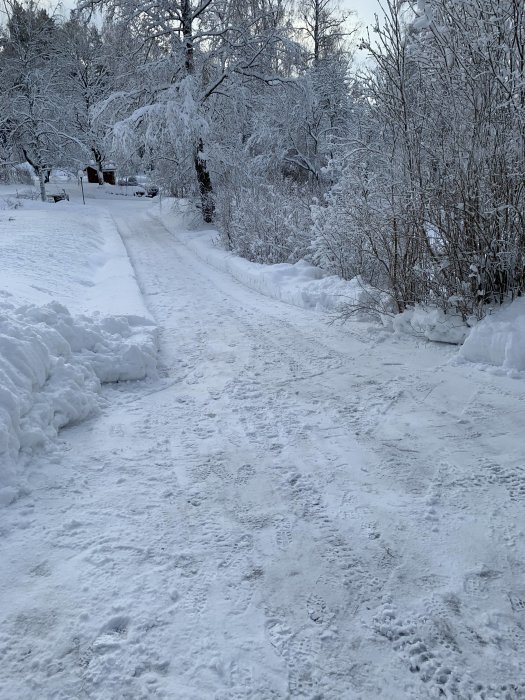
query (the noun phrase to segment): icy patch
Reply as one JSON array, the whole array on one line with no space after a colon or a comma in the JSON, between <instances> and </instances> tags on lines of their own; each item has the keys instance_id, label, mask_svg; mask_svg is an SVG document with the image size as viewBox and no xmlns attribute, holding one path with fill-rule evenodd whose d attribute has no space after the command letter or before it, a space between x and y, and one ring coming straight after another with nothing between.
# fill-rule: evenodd
<instances>
[{"instance_id":1,"label":"icy patch","mask_svg":"<svg viewBox=\"0 0 525 700\"><path fill-rule=\"evenodd\" d=\"M9 502L17 494L13 489L18 477L20 452L28 452L52 439L63 426L85 419L96 410L98 403L97 395L101 383L123 380L135 380L156 375L156 339L154 326L148 320L124 318L72 317L66 308L56 302L40 307L30 305L17 308L3 301L0 305L0 502Z\"/></svg>"},{"instance_id":2,"label":"icy patch","mask_svg":"<svg viewBox=\"0 0 525 700\"><path fill-rule=\"evenodd\" d=\"M499 367L510 373L525 371L525 298L520 298L503 308L488 316L477 324L471 331L459 353L460 358L466 361Z\"/></svg>"}]
</instances>

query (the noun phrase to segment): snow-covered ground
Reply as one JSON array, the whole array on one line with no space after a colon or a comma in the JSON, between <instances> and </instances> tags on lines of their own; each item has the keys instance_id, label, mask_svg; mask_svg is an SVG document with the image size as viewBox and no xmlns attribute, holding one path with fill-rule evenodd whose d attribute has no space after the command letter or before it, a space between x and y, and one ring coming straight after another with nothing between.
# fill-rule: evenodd
<instances>
[{"instance_id":1,"label":"snow-covered ground","mask_svg":"<svg viewBox=\"0 0 525 700\"><path fill-rule=\"evenodd\" d=\"M500 362L492 334L480 325L478 348L491 345L490 356L456 348L395 334L367 321L328 326L325 315L300 306L322 306L290 291L285 305L274 286L292 288L289 269L258 271L209 246L205 234L189 234L150 215L151 203L107 197L92 207L106 232L96 246L102 266L114 222L123 238L148 309L160 328L159 380L102 386L101 414L64 430L25 465L26 490L0 513L0 698L193 699L345 698L365 700L444 697L512 700L525 697L525 586L523 376L481 372L477 363ZM94 311L81 305L96 297L116 302L121 285L106 275L107 291L99 295L72 279L94 279L88 251L74 273L76 254L93 233L87 226L56 269L37 283L50 297L29 299L32 274L16 289L19 298L37 305L55 298L77 314ZM49 210L57 228L78 205L73 201ZM133 307L100 310L133 318L148 313ZM31 245L43 256L48 250L40 237ZM245 270L242 284L232 276L232 265ZM263 274L265 296L251 289ZM517 324L507 319L506 345ZM299 285L311 283L299 265Z\"/></svg>"},{"instance_id":2,"label":"snow-covered ground","mask_svg":"<svg viewBox=\"0 0 525 700\"><path fill-rule=\"evenodd\" d=\"M23 208L6 207L0 211L0 504L13 500L24 483L23 464L35 448L46 447L64 425L84 419L98 410L100 383L156 376L156 327L143 302L124 246L111 217L105 210L93 206L85 207L64 202L57 205L40 204L30 200L18 200L5 194L0 202L24 204Z\"/></svg>"},{"instance_id":3,"label":"snow-covered ground","mask_svg":"<svg viewBox=\"0 0 525 700\"><path fill-rule=\"evenodd\" d=\"M267 296L302 308L333 312L345 304L353 304L361 308L357 317L369 316L377 295L373 290L358 278L348 281L326 273L303 260L293 264L284 263L271 265L253 263L225 251L221 248L218 233L210 230L180 230L188 216L176 209L175 215L168 205L156 215L170 231L176 232L180 240L202 260L215 268L228 273L244 285Z\"/></svg>"}]
</instances>

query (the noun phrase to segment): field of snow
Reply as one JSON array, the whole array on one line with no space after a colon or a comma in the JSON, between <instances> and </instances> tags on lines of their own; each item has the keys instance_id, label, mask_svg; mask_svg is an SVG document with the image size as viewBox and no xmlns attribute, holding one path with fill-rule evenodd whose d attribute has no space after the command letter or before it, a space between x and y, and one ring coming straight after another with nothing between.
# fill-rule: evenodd
<instances>
[{"instance_id":1,"label":"field of snow","mask_svg":"<svg viewBox=\"0 0 525 700\"><path fill-rule=\"evenodd\" d=\"M419 312L406 319L415 336L368 320L330 326L321 310L333 310L340 286L331 297L315 287L326 278L303 264L267 269L234 259L213 245L213 234L188 231L166 206L90 192L90 206L80 209L72 186L72 201L37 211L0 211L10 282L2 301L0 337L8 343L6 379L17 378L25 406L17 439L27 436L23 489L12 491L0 513L0 699L183 700L275 700L287 698L370 700L522 700L525 696L525 570L523 402L525 398L520 352L523 306L520 300L474 327L461 349L446 342L428 343L426 332L449 342L448 318ZM105 385L130 365L138 377L153 370L153 318L159 329L158 379ZM80 414L57 436L69 399ZM46 448L31 447L31 427L42 428ZM100 412L84 422L92 400ZM55 392L52 412L44 395ZM15 227L3 218L22 215Z\"/></svg>"}]
</instances>

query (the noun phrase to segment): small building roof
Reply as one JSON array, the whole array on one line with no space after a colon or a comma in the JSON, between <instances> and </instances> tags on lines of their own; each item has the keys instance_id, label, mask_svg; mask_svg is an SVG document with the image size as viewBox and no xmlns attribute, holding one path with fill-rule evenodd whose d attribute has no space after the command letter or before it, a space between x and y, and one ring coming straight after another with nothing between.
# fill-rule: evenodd
<instances>
[{"instance_id":1,"label":"small building roof","mask_svg":"<svg viewBox=\"0 0 525 700\"><path fill-rule=\"evenodd\" d=\"M106 166L105 164L102 168L103 172L112 172L117 170L116 166L112 163L110 163ZM84 167L84 170L88 170L86 169L90 168L94 170L97 170L97 167L95 163L90 163Z\"/></svg>"}]
</instances>

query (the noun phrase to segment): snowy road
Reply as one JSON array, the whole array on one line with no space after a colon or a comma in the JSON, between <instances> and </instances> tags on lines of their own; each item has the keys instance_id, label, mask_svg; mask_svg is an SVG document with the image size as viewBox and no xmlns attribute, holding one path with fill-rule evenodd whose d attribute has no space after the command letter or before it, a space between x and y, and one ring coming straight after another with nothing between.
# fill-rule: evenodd
<instances>
[{"instance_id":1,"label":"snowy road","mask_svg":"<svg viewBox=\"0 0 525 700\"><path fill-rule=\"evenodd\" d=\"M525 698L525 546L524 383L448 363L453 350L393 337L367 325L328 326L322 316L266 299L203 263L156 220L121 217L117 220L149 308L161 326L161 385L107 388L103 416L62 433L63 442L40 477L41 487L13 505L4 517L0 587L2 606L0 641L0 698L176 699L362 698Z\"/></svg>"}]
</instances>

